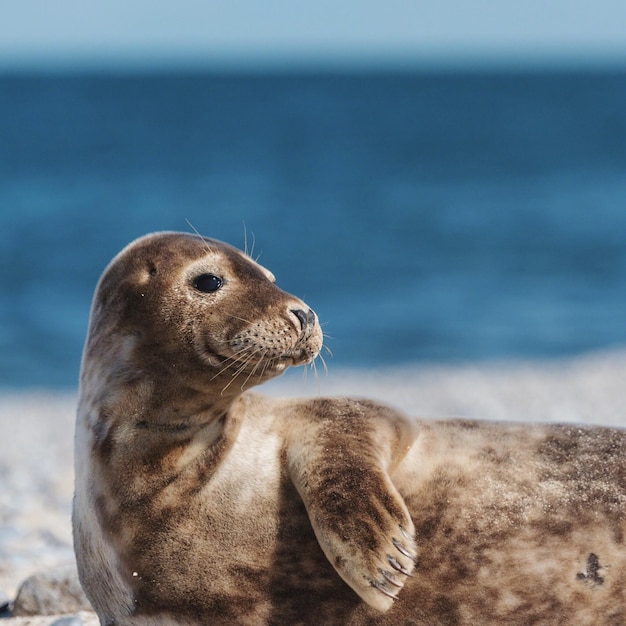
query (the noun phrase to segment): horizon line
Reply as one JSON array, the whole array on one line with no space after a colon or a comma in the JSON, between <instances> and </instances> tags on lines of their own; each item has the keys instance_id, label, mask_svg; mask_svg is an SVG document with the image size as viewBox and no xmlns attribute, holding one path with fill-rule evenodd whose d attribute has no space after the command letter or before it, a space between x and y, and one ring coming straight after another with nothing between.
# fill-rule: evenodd
<instances>
[{"instance_id":1,"label":"horizon line","mask_svg":"<svg viewBox=\"0 0 626 626\"><path fill-rule=\"evenodd\" d=\"M0 73L114 73L203 71L221 73L269 73L362 72L497 71L552 70L575 71L604 70L615 71L626 70L626 52L583 52L579 53L538 50L533 52L463 52L395 53L370 55L354 53L334 54L295 53L288 56L272 52L258 55L242 53L221 54L132 52L77 54L69 51L53 54L31 53L0 55Z\"/></svg>"}]
</instances>

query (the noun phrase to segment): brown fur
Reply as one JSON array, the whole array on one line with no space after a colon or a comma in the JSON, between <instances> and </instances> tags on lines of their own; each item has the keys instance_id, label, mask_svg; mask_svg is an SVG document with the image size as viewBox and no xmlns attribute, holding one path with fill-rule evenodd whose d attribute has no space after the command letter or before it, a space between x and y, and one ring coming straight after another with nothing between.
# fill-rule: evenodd
<instances>
[{"instance_id":1,"label":"brown fur","mask_svg":"<svg viewBox=\"0 0 626 626\"><path fill-rule=\"evenodd\" d=\"M117 256L104 274L95 295L82 369L76 452L75 544L81 580L103 624L137 626L156 624L469 624L626 624L626 551L623 544L626 507L626 434L613 429L486 424L466 421L412 422L384 405L353 399L276 400L244 390L282 372L285 366L309 362L322 347L318 321L301 327L294 310L309 310L301 301L279 290L268 272L228 245L198 237L169 233L143 237ZM192 281L199 272L220 275L225 285L214 293L197 293Z\"/></svg>"}]
</instances>

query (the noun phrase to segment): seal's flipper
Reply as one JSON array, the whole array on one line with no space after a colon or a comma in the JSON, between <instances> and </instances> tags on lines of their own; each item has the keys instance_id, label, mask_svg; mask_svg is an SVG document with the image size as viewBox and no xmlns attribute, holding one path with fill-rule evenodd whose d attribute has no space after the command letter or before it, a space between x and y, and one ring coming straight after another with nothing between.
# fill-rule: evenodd
<instances>
[{"instance_id":1,"label":"seal's flipper","mask_svg":"<svg viewBox=\"0 0 626 626\"><path fill-rule=\"evenodd\" d=\"M331 402L321 400L311 403L315 414L303 424L299 423L290 440L287 453L291 478L304 502L316 536L327 558L344 581L369 605L381 611L388 610L414 569L417 552L414 526L404 501L391 481L389 473L403 458L415 438L415 426L407 419L387 407L364 401L338 400Z\"/></svg>"}]
</instances>

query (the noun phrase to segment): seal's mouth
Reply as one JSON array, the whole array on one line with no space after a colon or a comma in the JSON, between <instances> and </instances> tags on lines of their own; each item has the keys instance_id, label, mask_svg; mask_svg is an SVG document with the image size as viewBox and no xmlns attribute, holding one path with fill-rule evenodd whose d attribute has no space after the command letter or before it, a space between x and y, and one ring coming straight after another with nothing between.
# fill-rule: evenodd
<instances>
[{"instance_id":1,"label":"seal's mouth","mask_svg":"<svg viewBox=\"0 0 626 626\"><path fill-rule=\"evenodd\" d=\"M278 355L272 354L268 354L269 350L264 353L232 356L231 357L219 356L222 364L232 363L237 365L247 372L282 371L290 367L295 367L307 364L313 361L316 355L304 350L295 349Z\"/></svg>"},{"instance_id":2,"label":"seal's mouth","mask_svg":"<svg viewBox=\"0 0 626 626\"><path fill-rule=\"evenodd\" d=\"M285 369L288 367L295 367L308 364L314 361L318 353L304 349L295 349L278 357L268 359L269 366L279 370Z\"/></svg>"},{"instance_id":3,"label":"seal's mouth","mask_svg":"<svg viewBox=\"0 0 626 626\"><path fill-rule=\"evenodd\" d=\"M197 336L195 345L197 351L205 363L209 365L213 372L213 378L231 379L238 378L257 384L283 373L286 369L313 363L322 348L322 334L317 325L298 333L294 327L275 323L267 327L257 323L226 337L216 337L212 332Z\"/></svg>"},{"instance_id":4,"label":"seal's mouth","mask_svg":"<svg viewBox=\"0 0 626 626\"><path fill-rule=\"evenodd\" d=\"M289 368L308 364L314 361L320 351L306 347L298 347L279 353L272 349L258 347L232 354L224 354L214 349L208 342L202 351L205 360L214 368L219 370L218 375L222 373L229 373L233 376L242 375L256 376L262 378L269 374L274 375L282 372Z\"/></svg>"}]
</instances>

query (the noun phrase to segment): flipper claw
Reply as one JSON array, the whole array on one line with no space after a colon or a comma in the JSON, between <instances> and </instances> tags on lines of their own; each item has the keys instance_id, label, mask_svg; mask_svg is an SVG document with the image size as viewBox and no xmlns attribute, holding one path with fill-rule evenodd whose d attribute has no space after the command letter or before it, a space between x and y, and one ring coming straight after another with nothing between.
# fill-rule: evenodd
<instances>
[{"instance_id":1,"label":"flipper claw","mask_svg":"<svg viewBox=\"0 0 626 626\"><path fill-rule=\"evenodd\" d=\"M388 560L390 565L397 571L409 577L413 577L412 576L411 572L404 567L402 565L398 560L393 557L389 556L388 555Z\"/></svg>"},{"instance_id":2,"label":"flipper claw","mask_svg":"<svg viewBox=\"0 0 626 626\"><path fill-rule=\"evenodd\" d=\"M409 552L409 550L402 544L396 539L394 538L392 541L397 550L401 553L406 557L410 559L415 560L415 556Z\"/></svg>"},{"instance_id":3,"label":"flipper claw","mask_svg":"<svg viewBox=\"0 0 626 626\"><path fill-rule=\"evenodd\" d=\"M392 573L389 572L381 569L380 572L385 579L391 584L399 588L403 587L403 583L399 582Z\"/></svg>"},{"instance_id":4,"label":"flipper claw","mask_svg":"<svg viewBox=\"0 0 626 626\"><path fill-rule=\"evenodd\" d=\"M394 600L396 600L396 596L390 592L386 589L385 590L384 584L374 580L373 579L370 583L371 586L382 593L386 596Z\"/></svg>"}]
</instances>

